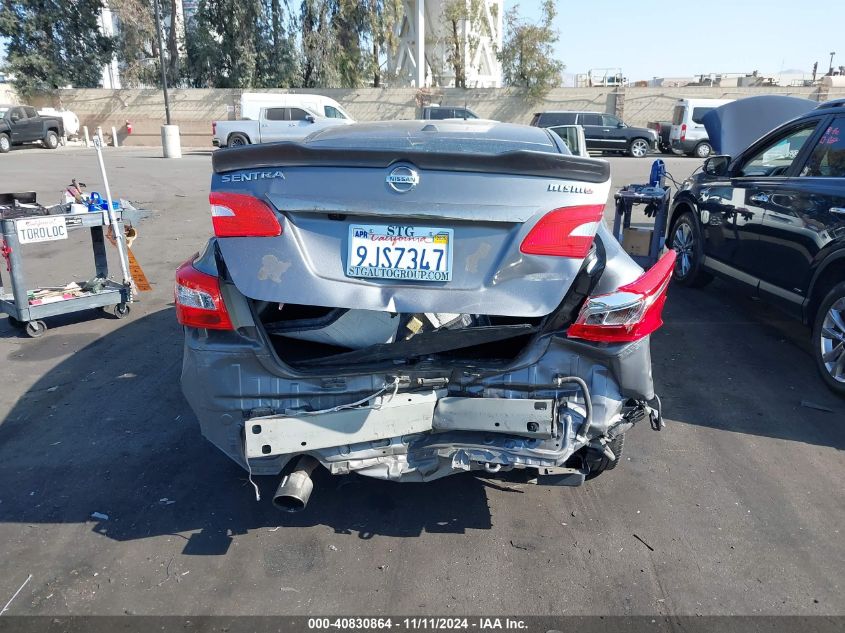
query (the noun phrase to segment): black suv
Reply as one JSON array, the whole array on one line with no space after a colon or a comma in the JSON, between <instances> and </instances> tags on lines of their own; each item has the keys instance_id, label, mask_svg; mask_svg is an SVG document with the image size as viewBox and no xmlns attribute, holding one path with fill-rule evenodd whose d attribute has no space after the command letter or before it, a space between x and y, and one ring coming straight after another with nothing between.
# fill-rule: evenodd
<instances>
[{"instance_id":1,"label":"black suv","mask_svg":"<svg viewBox=\"0 0 845 633\"><path fill-rule=\"evenodd\" d=\"M624 152L631 156L640 158L645 156L657 146L657 134L653 129L629 127L616 116L604 113L580 111L551 111L547 112L535 113L531 122L531 126L550 128L565 125L582 125L588 150Z\"/></svg>"},{"instance_id":2,"label":"black suv","mask_svg":"<svg viewBox=\"0 0 845 633\"><path fill-rule=\"evenodd\" d=\"M812 326L812 351L824 381L836 392L845 396L845 100L828 102L774 129L736 156L712 156L704 162L703 171L687 180L673 201L667 242L678 252L674 276L679 285L702 286L715 275L743 284L757 295L781 307Z\"/></svg>"}]
</instances>

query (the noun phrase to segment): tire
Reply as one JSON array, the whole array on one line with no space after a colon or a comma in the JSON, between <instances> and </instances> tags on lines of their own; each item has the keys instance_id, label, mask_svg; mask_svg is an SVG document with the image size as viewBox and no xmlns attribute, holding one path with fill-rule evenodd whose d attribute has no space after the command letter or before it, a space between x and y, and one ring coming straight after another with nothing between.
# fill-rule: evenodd
<instances>
[{"instance_id":1,"label":"tire","mask_svg":"<svg viewBox=\"0 0 845 633\"><path fill-rule=\"evenodd\" d=\"M815 317L813 331L813 354L818 369L825 384L833 391L841 396L845 396L845 281L832 288L822 301Z\"/></svg>"},{"instance_id":2,"label":"tire","mask_svg":"<svg viewBox=\"0 0 845 633\"><path fill-rule=\"evenodd\" d=\"M130 305L126 303L122 303L112 306L107 306L102 308L103 312L114 317L118 319L122 319L126 317L130 314L131 310Z\"/></svg>"},{"instance_id":3,"label":"tire","mask_svg":"<svg viewBox=\"0 0 845 633\"><path fill-rule=\"evenodd\" d=\"M700 159L704 159L708 157L712 154L712 146L707 142L700 142L694 149L692 155Z\"/></svg>"},{"instance_id":4,"label":"tire","mask_svg":"<svg viewBox=\"0 0 845 633\"><path fill-rule=\"evenodd\" d=\"M9 136L6 133L0 134L0 153L8 153L11 149L11 142Z\"/></svg>"},{"instance_id":5,"label":"tire","mask_svg":"<svg viewBox=\"0 0 845 633\"><path fill-rule=\"evenodd\" d=\"M701 231L696 217L689 211L685 211L678 216L674 222L670 231L668 242L677 254L673 278L680 285L690 287L701 287L712 281L712 276L701 269L703 256Z\"/></svg>"},{"instance_id":6,"label":"tire","mask_svg":"<svg viewBox=\"0 0 845 633\"><path fill-rule=\"evenodd\" d=\"M48 149L54 150L59 147L59 137L55 131L49 130L42 141L44 146Z\"/></svg>"},{"instance_id":7,"label":"tire","mask_svg":"<svg viewBox=\"0 0 845 633\"><path fill-rule=\"evenodd\" d=\"M26 334L32 338L39 338L47 331L47 327L44 321L31 321L26 323L25 329Z\"/></svg>"},{"instance_id":8,"label":"tire","mask_svg":"<svg viewBox=\"0 0 845 633\"><path fill-rule=\"evenodd\" d=\"M635 138L630 141L627 152L629 156L637 158L642 158L647 156L650 150L650 144L646 139L640 138Z\"/></svg>"},{"instance_id":9,"label":"tire","mask_svg":"<svg viewBox=\"0 0 845 633\"><path fill-rule=\"evenodd\" d=\"M587 481L595 478L606 471L613 470L619 464L624 448L624 433L611 440L608 444L614 454L614 459L610 460L605 454L601 453L600 457L596 450L592 452L593 459L588 459L586 463L589 471L585 478Z\"/></svg>"},{"instance_id":10,"label":"tire","mask_svg":"<svg viewBox=\"0 0 845 633\"><path fill-rule=\"evenodd\" d=\"M244 134L238 133L234 133L229 137L228 142L228 147L235 147L249 145L250 143L249 139Z\"/></svg>"}]
</instances>

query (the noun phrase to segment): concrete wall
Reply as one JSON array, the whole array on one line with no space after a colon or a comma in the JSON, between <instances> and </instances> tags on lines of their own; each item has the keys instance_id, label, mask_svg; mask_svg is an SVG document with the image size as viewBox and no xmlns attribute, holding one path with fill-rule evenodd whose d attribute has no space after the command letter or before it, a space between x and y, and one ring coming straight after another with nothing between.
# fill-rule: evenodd
<instances>
[{"instance_id":1,"label":"concrete wall","mask_svg":"<svg viewBox=\"0 0 845 633\"><path fill-rule=\"evenodd\" d=\"M630 125L643 126L649 121L670 119L674 104L678 98L735 98L763 94L782 94L822 101L845 96L845 88L732 88L691 87L687 88L564 88L553 90L540 102L529 102L521 91L514 89L430 89L419 91L413 88L299 90L326 95L340 102L357 121L414 119L420 106L432 103L468 106L481 117L519 123L529 123L533 113L544 110L592 110L618 113ZM128 145L160 145L160 126L164 121L164 103L161 91L150 89L105 90L101 89L70 89L37 98L34 104L68 108L78 115L82 124L92 130L100 124L107 133L114 125L121 133L127 120L133 124L134 133L122 141ZM172 121L180 126L184 147L210 146L211 120L235 118L239 114L240 90L210 89L184 89L170 91Z\"/></svg>"}]
</instances>

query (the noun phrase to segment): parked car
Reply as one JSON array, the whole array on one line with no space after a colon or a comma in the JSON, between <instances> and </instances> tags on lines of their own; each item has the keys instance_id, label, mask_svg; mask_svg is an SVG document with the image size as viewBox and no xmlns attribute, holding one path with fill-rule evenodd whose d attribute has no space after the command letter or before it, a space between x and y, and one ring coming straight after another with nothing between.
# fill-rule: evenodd
<instances>
[{"instance_id":1,"label":"parked car","mask_svg":"<svg viewBox=\"0 0 845 633\"><path fill-rule=\"evenodd\" d=\"M674 152L671 146L671 137L672 121L654 121L647 124L648 128L654 130L658 137L658 148L662 154L673 154Z\"/></svg>"},{"instance_id":2,"label":"parked car","mask_svg":"<svg viewBox=\"0 0 845 633\"><path fill-rule=\"evenodd\" d=\"M442 106L427 106L422 109L422 119L477 119L479 118L471 109L464 107Z\"/></svg>"},{"instance_id":3,"label":"parked car","mask_svg":"<svg viewBox=\"0 0 845 633\"><path fill-rule=\"evenodd\" d=\"M708 157L712 152L712 146L703 122L703 117L713 109L734 101L733 99L680 99L674 108L672 124L670 132L670 141L672 150L702 159Z\"/></svg>"},{"instance_id":4,"label":"parked car","mask_svg":"<svg viewBox=\"0 0 845 633\"><path fill-rule=\"evenodd\" d=\"M645 128L629 127L616 116L597 112L567 111L552 111L535 113L530 125L540 127L554 127L562 125L581 125L584 129L588 150L622 152L634 157L644 157L657 146L658 137L656 131Z\"/></svg>"},{"instance_id":5,"label":"parked car","mask_svg":"<svg viewBox=\"0 0 845 633\"><path fill-rule=\"evenodd\" d=\"M212 144L218 147L238 146L283 141L297 141L321 129L351 123L348 119L322 117L310 110L298 107L268 107L259 109L257 120L245 119L230 121L216 121L212 123Z\"/></svg>"},{"instance_id":6,"label":"parked car","mask_svg":"<svg viewBox=\"0 0 845 633\"><path fill-rule=\"evenodd\" d=\"M576 485L619 464L625 433L641 419L661 425L650 369L649 335L658 328L675 252L644 274L603 226L602 215L611 180L607 161L572 156L557 136L540 128L488 122L442 121L434 130L424 121L397 121L324 129L302 142L225 149L214 154L210 201L214 237L176 272L176 312L185 334L182 387L206 437L252 474L285 475L274 498L277 506L301 510L311 493L310 472L320 464L334 474L355 473L395 481L427 481L460 472L498 473L516 469L532 469L542 483Z\"/></svg>"},{"instance_id":7,"label":"parked car","mask_svg":"<svg viewBox=\"0 0 845 633\"><path fill-rule=\"evenodd\" d=\"M48 149L55 149L59 146L61 137L65 134L62 119L58 117L39 115L35 108L30 106L0 105L0 153L9 152L12 146L40 142Z\"/></svg>"},{"instance_id":8,"label":"parked car","mask_svg":"<svg viewBox=\"0 0 845 633\"><path fill-rule=\"evenodd\" d=\"M685 182L672 204L667 241L678 253L674 274L677 283L687 286L703 286L715 275L743 285L762 298L786 310L812 327L812 351L822 378L831 389L845 396L845 100L823 104L781 125L732 156L712 156L704 162L703 171ZM730 116L741 104L740 100L711 114L722 114L724 130L741 130L753 137L752 126L765 107L759 101L745 108L745 119Z\"/></svg>"}]
</instances>

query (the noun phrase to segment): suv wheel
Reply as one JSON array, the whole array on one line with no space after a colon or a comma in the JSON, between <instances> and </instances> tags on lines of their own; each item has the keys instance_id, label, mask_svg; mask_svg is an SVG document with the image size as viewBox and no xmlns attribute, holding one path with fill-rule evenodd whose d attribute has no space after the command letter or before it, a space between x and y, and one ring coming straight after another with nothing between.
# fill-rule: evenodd
<instances>
[{"instance_id":1,"label":"suv wheel","mask_svg":"<svg viewBox=\"0 0 845 633\"><path fill-rule=\"evenodd\" d=\"M831 290L823 300L820 306L814 322L813 335L814 358L824 381L832 390L841 395L845 395L845 283L840 283Z\"/></svg>"},{"instance_id":2,"label":"suv wheel","mask_svg":"<svg viewBox=\"0 0 845 633\"><path fill-rule=\"evenodd\" d=\"M676 282L683 286L700 287L708 283L712 278L709 274L703 271L701 263L703 257L701 232L697 220L691 211L686 211L679 216L674 223L670 232L671 247L676 251L677 255L673 276Z\"/></svg>"},{"instance_id":3,"label":"suv wheel","mask_svg":"<svg viewBox=\"0 0 845 633\"><path fill-rule=\"evenodd\" d=\"M6 153L10 151L11 147L11 143L8 134L0 134L0 153Z\"/></svg>"},{"instance_id":4,"label":"suv wheel","mask_svg":"<svg viewBox=\"0 0 845 633\"><path fill-rule=\"evenodd\" d=\"M645 139L637 138L631 141L628 148L628 154L633 157L640 158L645 157L648 153L650 148L648 143Z\"/></svg>"},{"instance_id":5,"label":"suv wheel","mask_svg":"<svg viewBox=\"0 0 845 633\"><path fill-rule=\"evenodd\" d=\"M693 153L695 157L703 159L709 157L712 152L712 147L709 143L705 142L700 142L694 149Z\"/></svg>"}]
</instances>

